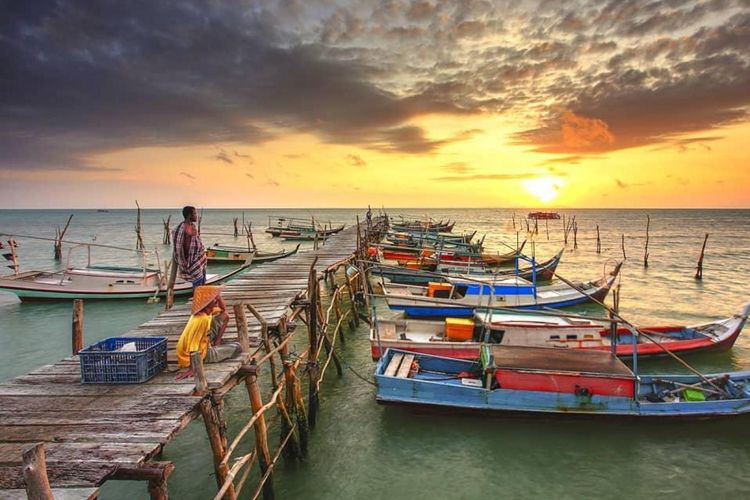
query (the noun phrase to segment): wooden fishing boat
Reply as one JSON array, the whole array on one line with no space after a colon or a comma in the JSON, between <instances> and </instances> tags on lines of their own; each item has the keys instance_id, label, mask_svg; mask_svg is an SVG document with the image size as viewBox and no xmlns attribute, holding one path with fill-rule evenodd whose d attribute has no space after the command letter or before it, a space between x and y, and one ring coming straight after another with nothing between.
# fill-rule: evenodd
<instances>
[{"instance_id":1,"label":"wooden fishing boat","mask_svg":"<svg viewBox=\"0 0 750 500\"><path fill-rule=\"evenodd\" d=\"M476 309L484 307L497 307L527 309L556 308L568 307L594 301L603 301L619 273L622 264L618 263L613 271L597 280L577 283L575 288L565 284L538 286L526 280L516 277L502 280L479 283L475 280L469 281L465 279L450 278L447 283L432 283L426 287L396 284L381 284L389 309L403 311L410 317L471 317Z\"/></svg>"},{"instance_id":2,"label":"wooden fishing boat","mask_svg":"<svg viewBox=\"0 0 750 500\"><path fill-rule=\"evenodd\" d=\"M534 220L558 220L561 218L559 213L553 212L533 212L528 214L528 218Z\"/></svg>"},{"instance_id":3,"label":"wooden fishing boat","mask_svg":"<svg viewBox=\"0 0 750 500\"><path fill-rule=\"evenodd\" d=\"M343 229L343 225L332 230L319 230L315 231L309 230L295 230L283 231L278 235L281 239L293 241L312 241L317 240L322 241L327 239L331 235Z\"/></svg>"},{"instance_id":4,"label":"wooden fishing boat","mask_svg":"<svg viewBox=\"0 0 750 500\"><path fill-rule=\"evenodd\" d=\"M399 232L389 231L384 238L394 244L412 244L409 246L422 246L423 241L432 244L438 241L453 242L468 244L472 241L477 231L474 231L470 233L460 234L415 231L403 232Z\"/></svg>"},{"instance_id":5,"label":"wooden fishing boat","mask_svg":"<svg viewBox=\"0 0 750 500\"><path fill-rule=\"evenodd\" d=\"M206 251L207 258L209 263L245 262L247 259L252 257L252 263L257 264L274 261L296 254L300 247L299 243L293 250L288 251L284 250L277 252L261 252L254 249L249 249L246 247L241 247L219 244L217 243L209 247Z\"/></svg>"},{"instance_id":6,"label":"wooden fishing boat","mask_svg":"<svg viewBox=\"0 0 750 500\"><path fill-rule=\"evenodd\" d=\"M477 250L455 249L439 249L427 247L411 247L391 245L380 245L380 249L383 259L389 260L402 261L413 260L418 257L426 258L427 257L431 258L438 262L451 262L474 263L483 264L489 266L497 266L514 262L520 256L525 245L525 240L518 249L502 254L498 252L497 254L483 253Z\"/></svg>"},{"instance_id":7,"label":"wooden fishing boat","mask_svg":"<svg viewBox=\"0 0 750 500\"><path fill-rule=\"evenodd\" d=\"M393 231L402 232L420 231L425 232L444 232L449 233L453 230L455 223L450 221L444 222L441 220L436 222L434 219L420 220L407 220L402 217L398 222L390 221L390 226Z\"/></svg>"},{"instance_id":8,"label":"wooden fishing boat","mask_svg":"<svg viewBox=\"0 0 750 500\"><path fill-rule=\"evenodd\" d=\"M388 348L465 359L477 359L482 341L491 344L605 351L612 352L612 339L609 323L577 317L535 313L495 312L490 314L483 312L470 319L447 318L443 321L416 320L403 318L395 319L378 319L370 328L370 342L373 359L378 359L382 351ZM646 335L637 335L634 344L632 330L618 327L615 348L617 357L631 358L635 349L637 357L666 356L664 348L677 355L700 352L731 349L740 334L750 313L750 303L746 303L739 314L725 319L692 326L648 326L637 329Z\"/></svg>"},{"instance_id":9,"label":"wooden fishing boat","mask_svg":"<svg viewBox=\"0 0 750 500\"><path fill-rule=\"evenodd\" d=\"M289 239L296 233L300 236L309 233L313 233L313 237L316 231L321 234L328 235L337 233L344 229L345 225L341 225L336 227L332 227L329 222L328 226L322 226L316 222L314 217L307 219L291 217L269 217L268 226L264 232L270 234L274 237L282 236L282 233L288 233Z\"/></svg>"},{"instance_id":10,"label":"wooden fishing boat","mask_svg":"<svg viewBox=\"0 0 750 500\"><path fill-rule=\"evenodd\" d=\"M21 301L46 301L81 299L139 299L165 296L167 291L167 278L160 270L137 268L92 266L84 268L70 268L56 272L34 271L23 272L16 275L0 277L0 290L15 294ZM206 285L218 284L232 278L247 269L251 262L246 261L243 265L226 274L206 274ZM173 287L175 296L192 294L192 283L178 279Z\"/></svg>"},{"instance_id":11,"label":"wooden fishing boat","mask_svg":"<svg viewBox=\"0 0 750 500\"><path fill-rule=\"evenodd\" d=\"M425 409L493 413L653 418L704 418L745 414L750 411L750 371L699 376L695 375L637 375L615 356L605 352L494 345L484 345L479 360L463 360L389 349L378 363L375 372L377 386L376 399L378 403L421 407Z\"/></svg>"},{"instance_id":12,"label":"wooden fishing boat","mask_svg":"<svg viewBox=\"0 0 750 500\"><path fill-rule=\"evenodd\" d=\"M518 276L527 280L533 280L535 272L537 281L547 281L552 279L565 249L561 249L555 256L548 260L532 266L527 266L517 269L492 270L483 264L443 263L438 264L428 259L412 263L408 261L400 261L399 265L404 262L404 267L386 267L375 265L372 269L373 273L387 279L393 283L426 286L431 282L444 282L449 277L462 277L484 279L496 277L500 279L514 276Z\"/></svg>"}]
</instances>

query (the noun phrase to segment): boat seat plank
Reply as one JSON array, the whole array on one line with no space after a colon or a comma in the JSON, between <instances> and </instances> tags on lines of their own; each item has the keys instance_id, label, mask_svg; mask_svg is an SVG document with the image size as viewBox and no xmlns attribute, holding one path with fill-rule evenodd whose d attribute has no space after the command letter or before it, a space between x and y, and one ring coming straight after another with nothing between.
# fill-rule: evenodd
<instances>
[{"instance_id":1,"label":"boat seat plank","mask_svg":"<svg viewBox=\"0 0 750 500\"><path fill-rule=\"evenodd\" d=\"M398 378L408 378L409 372L411 368L412 363L415 357L415 354L408 354L404 356L396 376Z\"/></svg>"},{"instance_id":2,"label":"boat seat plank","mask_svg":"<svg viewBox=\"0 0 750 500\"><path fill-rule=\"evenodd\" d=\"M395 376L402 361L404 355L400 353L397 353L393 355L385 372L385 376L391 376L391 377Z\"/></svg>"}]
</instances>

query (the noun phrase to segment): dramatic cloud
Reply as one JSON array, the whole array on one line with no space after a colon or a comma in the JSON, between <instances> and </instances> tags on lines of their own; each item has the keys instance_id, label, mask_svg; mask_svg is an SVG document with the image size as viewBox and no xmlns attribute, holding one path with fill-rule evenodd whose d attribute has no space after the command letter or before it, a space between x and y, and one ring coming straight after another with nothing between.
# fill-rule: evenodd
<instances>
[{"instance_id":1,"label":"dramatic cloud","mask_svg":"<svg viewBox=\"0 0 750 500\"><path fill-rule=\"evenodd\" d=\"M540 177L539 174L478 174L474 175L462 175L446 176L433 178L430 180L442 182L466 181L487 180L497 181L520 180L534 179Z\"/></svg>"},{"instance_id":2,"label":"dramatic cloud","mask_svg":"<svg viewBox=\"0 0 750 500\"><path fill-rule=\"evenodd\" d=\"M649 0L578 1L574 2L483 0L443 2L429 0L331 1L201 2L190 0L117 2L113 1L42 0L31 2L4 2L0 6L0 169L107 169L91 161L93 155L140 147L220 144L247 147L291 133L310 133L325 143L352 145L386 153L433 154L448 145L480 133L473 129L447 138L417 121L426 115L503 115L525 128L514 139L536 151L577 156L651 144L666 144L747 118L750 96L750 14L746 0L656 2ZM252 157L230 150L215 155L217 161L253 164Z\"/></svg>"}]
</instances>

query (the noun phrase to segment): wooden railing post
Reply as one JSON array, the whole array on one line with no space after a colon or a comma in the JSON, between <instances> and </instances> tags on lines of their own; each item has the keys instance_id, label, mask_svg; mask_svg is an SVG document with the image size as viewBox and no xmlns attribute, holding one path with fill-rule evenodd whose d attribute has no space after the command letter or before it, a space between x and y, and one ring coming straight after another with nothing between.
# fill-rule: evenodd
<instances>
[{"instance_id":1,"label":"wooden railing post","mask_svg":"<svg viewBox=\"0 0 750 500\"><path fill-rule=\"evenodd\" d=\"M263 404L260 389L257 382L257 374L252 373L246 377L246 385L253 413L257 418L254 424L256 445L258 452L258 458L261 471L261 475L265 475L271 463L271 457L268 445L267 436L267 426L263 414L257 414L261 411ZM263 486L263 496L265 500L272 500L274 496L272 482L272 474L270 474Z\"/></svg>"},{"instance_id":2,"label":"wooden railing post","mask_svg":"<svg viewBox=\"0 0 750 500\"><path fill-rule=\"evenodd\" d=\"M210 398L206 398L198 405L203 418L212 452L214 464L216 481L218 488L222 488L228 476L229 468L227 464L222 462L226 452L226 442L225 437L222 431L224 427L224 422L220 420L222 413L216 411ZM224 495L224 499L231 500L236 499L235 489L231 484Z\"/></svg>"},{"instance_id":3,"label":"wooden railing post","mask_svg":"<svg viewBox=\"0 0 750 500\"><path fill-rule=\"evenodd\" d=\"M83 347L83 334L84 312L83 308L84 304L82 299L74 299L73 304L72 333L72 354L76 356Z\"/></svg>"},{"instance_id":4,"label":"wooden railing post","mask_svg":"<svg viewBox=\"0 0 750 500\"><path fill-rule=\"evenodd\" d=\"M199 351L195 351L190 354L191 368L196 385L195 388L195 394L201 396L205 395L208 391L208 385L204 370L201 354Z\"/></svg>"},{"instance_id":5,"label":"wooden railing post","mask_svg":"<svg viewBox=\"0 0 750 500\"><path fill-rule=\"evenodd\" d=\"M243 353L248 353L250 350L247 318L245 312L244 304L234 304L233 307L237 328L239 342Z\"/></svg>"},{"instance_id":6,"label":"wooden railing post","mask_svg":"<svg viewBox=\"0 0 750 500\"><path fill-rule=\"evenodd\" d=\"M23 466L22 467L23 476L26 484L26 492L29 500L54 500L47 475L45 451L43 443L39 443L23 452L22 459Z\"/></svg>"}]
</instances>

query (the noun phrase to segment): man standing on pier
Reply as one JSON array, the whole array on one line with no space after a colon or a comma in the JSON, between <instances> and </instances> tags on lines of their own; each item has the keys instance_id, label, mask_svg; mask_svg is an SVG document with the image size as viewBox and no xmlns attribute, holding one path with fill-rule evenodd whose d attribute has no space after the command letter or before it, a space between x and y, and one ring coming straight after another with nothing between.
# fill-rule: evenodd
<instances>
[{"instance_id":1,"label":"man standing on pier","mask_svg":"<svg viewBox=\"0 0 750 500\"><path fill-rule=\"evenodd\" d=\"M194 288L205 284L206 268L207 259L204 245L201 240L195 223L198 219L197 211L195 207L191 206L187 206L182 209L184 221L178 225L175 231L173 240L174 242L175 258L180 274L183 279L191 281Z\"/></svg>"}]
</instances>

